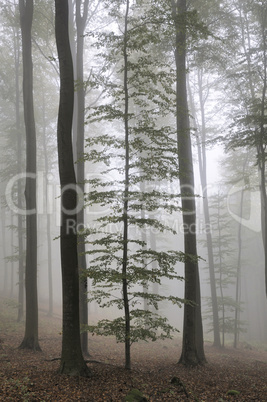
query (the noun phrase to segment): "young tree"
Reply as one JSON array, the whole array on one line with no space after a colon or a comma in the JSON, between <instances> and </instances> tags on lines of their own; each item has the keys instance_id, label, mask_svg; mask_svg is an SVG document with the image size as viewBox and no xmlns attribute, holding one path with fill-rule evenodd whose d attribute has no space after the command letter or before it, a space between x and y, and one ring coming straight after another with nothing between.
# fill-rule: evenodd
<instances>
[{"instance_id":1,"label":"young tree","mask_svg":"<svg viewBox=\"0 0 267 402\"><path fill-rule=\"evenodd\" d=\"M33 0L20 0L19 4L22 39L23 73L23 94L24 116L26 135L26 185L25 189L26 209L26 266L25 275L26 297L26 321L24 338L19 348L27 348L35 350L40 350L38 339L38 309L37 286L37 221L36 188L36 136L34 115L33 94L33 77L32 54L31 33L33 14Z\"/></svg>"},{"instance_id":2,"label":"young tree","mask_svg":"<svg viewBox=\"0 0 267 402\"><path fill-rule=\"evenodd\" d=\"M77 246L77 190L73 159L72 140L72 126L74 94L74 88L73 65L69 41L68 26L68 0L55 0L55 23L56 41L58 53L60 70L60 96L57 131L59 170L61 190L61 221L60 238L62 277L63 299L63 320L62 349L61 356L60 373L77 376L90 376L91 373L84 360L81 349L80 332L79 307L79 280Z\"/></svg>"},{"instance_id":3,"label":"young tree","mask_svg":"<svg viewBox=\"0 0 267 402\"><path fill-rule=\"evenodd\" d=\"M200 284L199 277L196 238L196 215L194 185L194 179L191 144L189 118L187 98L186 77L186 64L187 30L189 17L186 0L172 0L172 15L176 34L175 39L176 86L176 101L177 135L179 167L179 175L182 204L184 232L184 250L185 254L192 257L185 260L185 299L190 300L191 304L185 304L184 309L183 344L182 352L179 363L189 366L193 366L205 363L205 357L203 343L203 333L201 311Z\"/></svg>"},{"instance_id":4,"label":"young tree","mask_svg":"<svg viewBox=\"0 0 267 402\"><path fill-rule=\"evenodd\" d=\"M165 318L148 310L146 306L153 305L157 311L159 302L166 300L179 305L184 301L178 297L149 293L148 284L159 283L165 279L180 279L175 272L175 263L185 258L183 253L175 251L159 251L146 245L147 236L142 236L141 231L146 233L149 228L167 233L172 231L160 219L160 212L166 211L171 213L180 209L178 204L179 196L163 190L165 181L171 182L178 179L178 163L175 131L167 122L167 117L173 109L174 93L172 87L174 77L164 56L159 50L161 31L154 29L158 26L158 20L150 8L148 2L140 2L133 4L129 0L112 5L110 12L118 24L118 30L113 23L111 32L100 33L96 45L98 49L109 43L109 52L103 53L110 73L102 76L94 85L104 87L105 102L90 111L90 121L108 123L109 134L103 134L103 127L100 135L93 136L87 140L91 150L86 154L86 160L104 165L103 177L108 176L107 180L98 178L90 180L91 189L87 201L89 205L99 204L110 209L97 220L98 228L88 230L89 255L91 259L88 270L88 274L96 287L90 294L103 307L115 306L124 313L113 320L102 320L95 326L90 326L89 330L102 335L114 334L119 342L125 342L125 368L131 369L130 345L140 339L153 339L170 337L172 328ZM145 308L138 307L146 299Z\"/></svg>"}]
</instances>

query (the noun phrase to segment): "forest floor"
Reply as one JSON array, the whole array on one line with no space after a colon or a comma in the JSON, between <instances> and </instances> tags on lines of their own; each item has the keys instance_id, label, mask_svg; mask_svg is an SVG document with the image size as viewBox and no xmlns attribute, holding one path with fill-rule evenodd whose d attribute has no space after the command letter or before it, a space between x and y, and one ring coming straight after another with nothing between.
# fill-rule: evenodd
<instances>
[{"instance_id":1,"label":"forest floor","mask_svg":"<svg viewBox=\"0 0 267 402\"><path fill-rule=\"evenodd\" d=\"M24 336L24 324L15 322L16 310L9 301L0 298L0 401L53 401L123 402L131 389L139 389L148 401L248 401L267 401L267 350L262 347L255 348L247 344L235 349L228 347L219 350L209 344L205 344L205 352L208 363L201 367L189 369L177 364L181 350L181 340L177 338L172 340L149 343L141 342L132 346L132 371L124 369L123 345L119 344L111 337L98 337L89 335L90 361L88 365L94 375L90 378L73 378L58 374L60 352L61 348L61 321L59 317L47 317L44 313L40 313L39 339L42 352L34 352L17 349ZM176 384L170 381L175 377L179 378Z\"/></svg>"}]
</instances>

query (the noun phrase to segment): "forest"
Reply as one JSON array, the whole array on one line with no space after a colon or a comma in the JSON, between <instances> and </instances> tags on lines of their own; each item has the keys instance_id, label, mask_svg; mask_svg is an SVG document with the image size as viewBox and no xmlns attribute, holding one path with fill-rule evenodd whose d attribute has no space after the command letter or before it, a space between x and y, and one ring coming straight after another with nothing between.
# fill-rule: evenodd
<instances>
[{"instance_id":1,"label":"forest","mask_svg":"<svg viewBox=\"0 0 267 402\"><path fill-rule=\"evenodd\" d=\"M33 0L0 0L1 39L0 100L1 121L0 218L0 400L7 401L218 401L265 401L267 392L267 217L266 159L267 133L267 3L263 0Z\"/></svg>"}]
</instances>

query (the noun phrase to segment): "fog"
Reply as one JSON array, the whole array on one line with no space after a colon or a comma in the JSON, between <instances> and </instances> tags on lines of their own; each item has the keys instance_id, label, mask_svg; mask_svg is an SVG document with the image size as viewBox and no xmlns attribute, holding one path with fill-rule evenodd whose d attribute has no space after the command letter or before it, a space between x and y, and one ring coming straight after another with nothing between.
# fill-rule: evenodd
<instances>
[{"instance_id":1,"label":"fog","mask_svg":"<svg viewBox=\"0 0 267 402\"><path fill-rule=\"evenodd\" d=\"M242 244L240 297L242 308L239 318L243 325L244 332L239 334L239 341L254 344L266 342L267 324L265 319L266 307L264 280L264 256L260 226L260 210L259 205L254 205L256 198L254 192L248 193L245 208L249 211L241 224ZM38 281L39 307L41 311L47 311L49 290L47 265L48 261L48 254L46 238L46 228L47 208L52 219L51 231L52 247L53 305L55 315L61 315L62 302L61 291L61 270L59 248L60 211L56 195L58 191L58 182L49 182L50 189L49 194L52 205L48 206L43 202L47 195L41 190L43 175L39 173L39 190L38 194L42 196L39 203L38 224ZM14 210L9 205L1 210L2 217L1 244L1 257L3 262L1 272L2 295L15 301L18 296L18 267L16 254L17 248L17 234L14 230ZM196 228L198 243L198 251L200 258L200 269L203 321L206 340L211 340L212 336L210 332L211 312L207 302L210 297L209 275L207 269L207 251L205 245L205 233L207 229L204 222L201 193L198 182L196 182L196 191L200 196L197 201L198 218ZM175 213L171 215L160 216L162 220L177 231L177 235L169 234L166 230L164 233L154 230L157 246L160 250L176 249L183 250L183 226L181 213ZM234 195L237 199L234 204L229 186L228 192L223 193L223 202L229 206L224 219L230 220L232 244L231 251L226 254L227 264L232 265L234 271L237 265L237 239L239 227L237 202L242 186ZM183 309L166 302L159 305L159 313L168 318L173 326L182 332ZM212 163L208 163L208 170L217 174L211 174L210 194L215 194L220 191L222 178L220 165L222 154L216 160L210 150ZM101 309L95 301L89 304L89 323L95 324L98 319L117 317L118 312L117 308ZM184 282L175 280L171 281L163 280L157 291L163 294L168 294L184 298ZM95 218L111 213L109 209L102 211L100 207L86 208L86 227L93 227ZM226 289L227 295L234 300L235 296L235 277L233 272L231 282ZM183 263L178 263L175 271L183 277ZM231 344L233 340L233 334L226 334L226 344ZM2 186L2 199L6 200L6 186ZM228 314L234 320L234 307L232 306ZM216 226L210 228L213 236L217 237ZM111 232L122 228L118 226L110 227ZM253 221L249 221L253 208L257 213L253 213ZM92 286L89 279L89 297ZM94 174L89 171L88 175ZM132 232L136 232L133 227ZM140 236L140 231L136 234Z\"/></svg>"},{"instance_id":2,"label":"fog","mask_svg":"<svg viewBox=\"0 0 267 402\"><path fill-rule=\"evenodd\" d=\"M184 251L184 230L194 231L197 237L204 336L205 341L213 342L213 322L207 239L207 232L211 233L221 338L226 346L232 346L236 334L239 346L243 343L254 346L267 343L266 297L265 290L265 255L263 246L261 188L257 149L247 141L243 147L229 146L230 138L245 129L234 124L246 111L242 101L244 94L249 98L249 88L242 88L242 74L238 70L239 61L246 52L228 33L230 23L222 20L220 27L206 14L207 10L199 11L216 36L223 32L224 40L235 48L236 60L232 60L227 49L220 63L207 56L207 65L202 59L205 55L202 37L197 46L191 45L188 57L188 97L194 165L196 212L196 227L184 228L180 197L179 178L171 175L173 151L168 149L169 164L166 168L166 179L158 178L160 165L164 171L165 157L160 161L158 156L164 146L158 142L150 153L148 149L150 138L139 132L141 118L153 118L152 130L168 133L170 140L175 141L175 115L172 105L167 107L158 94L158 110L150 105L154 98L149 96L150 88L130 105L130 135L142 138L142 146L133 142L130 169L132 176L132 192L137 194L135 200L131 199L133 221L155 219L163 226L129 223L129 254L135 258L138 249L161 252ZM117 112L124 99L120 92L122 85L122 56L114 51L110 57L118 57L108 65L109 48L98 42L96 31L121 33L122 21L111 21L105 9L95 14L92 7L90 14L92 19L84 37L85 137L85 190L80 196L85 198L84 225L77 230L90 232L85 239L87 269L100 263L93 253L100 232L121 239L123 231L122 220L115 218L123 209L119 192L123 193L124 162L119 144L124 141L124 126L121 118L110 117L99 121L97 107L104 109L111 104ZM61 221L56 132L59 94L59 75L50 9L44 10L46 17L39 28L38 19L42 13L39 5L36 11L33 48L34 90L37 136L38 295L39 311L49 312L49 292L53 306L52 315L61 316L62 306L62 286L59 238ZM23 196L25 184L25 131L23 125L22 92L22 71L15 55L21 56L21 46L14 38L19 37L19 28L13 20L12 28L6 14L0 15L3 23L1 44L5 51L2 55L1 102L1 185L0 280L2 296L13 302L14 308L19 306L19 259L25 265L25 202ZM160 281L133 282L131 292L145 292L184 299L184 262L174 262L174 273L182 279L160 277ZM141 296L136 301L142 306L167 318L172 326L179 330L181 336L183 329L183 307L166 300L158 301L158 309L145 303ZM88 323L95 326L100 319L113 319L122 313L116 304L100 306L105 302L105 297L88 303ZM152 42L151 49L163 54L154 56L165 60L162 69L166 73L168 62L174 69L173 43L165 47ZM149 191L176 196L166 201L153 200L155 208L147 204L147 210L141 211L140 205L147 200L139 195ZM156 154L154 169L156 178L151 174L141 182L136 180L147 169L137 163L153 156L153 149ZM97 290L105 291L105 277L97 280L88 279L88 299ZM114 260L108 265L111 270L118 269L122 249L118 247L114 252ZM203 202L207 189L210 224L205 219ZM252 39L245 35L244 40L246 46L252 41L256 47L260 33L255 31ZM71 42L75 49L77 40L74 22L71 17ZM253 75L252 84L260 94L263 83ZM120 298L121 284L115 283L112 298ZM118 191L102 201L96 193ZM48 263L51 250L52 286L49 280ZM209 37L209 46L216 52L215 37ZM19 105L19 117L15 128L16 101ZM229 12L229 16L238 22L238 12ZM261 54L259 49L251 62L256 64ZM206 182L204 190L202 177L204 164L206 171ZM94 139L102 137L110 138L110 143L103 140L93 143ZM160 82L157 88L160 93L164 92L164 83ZM22 232L18 230L18 216L22 218ZM263 73L264 65L262 59L257 66ZM174 101L174 94L170 89L169 102ZM233 74L240 82L233 85ZM19 249L19 239L22 239L23 249ZM153 260L146 265L153 270ZM241 38L241 27L235 26ZM175 84L173 80L170 86L174 92ZM245 65L243 75L247 77L247 70ZM176 206L170 212L172 201ZM76 167L80 162L75 155ZM150 160L149 165L153 172L153 166ZM98 247L104 252L103 244ZM19 98L15 100L16 89ZM50 251L48 239L52 242ZM135 57L142 52L138 49ZM133 100L135 94L131 87ZM17 85L14 77L17 73ZM79 84L76 80L76 92ZM139 246L141 241L147 244Z\"/></svg>"}]
</instances>

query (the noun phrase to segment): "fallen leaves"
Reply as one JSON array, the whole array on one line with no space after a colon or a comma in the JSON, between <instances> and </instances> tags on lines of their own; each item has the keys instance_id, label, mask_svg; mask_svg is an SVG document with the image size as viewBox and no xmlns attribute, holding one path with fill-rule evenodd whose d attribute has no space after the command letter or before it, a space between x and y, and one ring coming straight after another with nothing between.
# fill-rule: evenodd
<instances>
[{"instance_id":1,"label":"fallen leaves","mask_svg":"<svg viewBox=\"0 0 267 402\"><path fill-rule=\"evenodd\" d=\"M177 364L181 351L181 345L180 340L149 343L141 342L132 346L132 371L125 370L123 366L124 362L123 345L117 344L113 338L93 337L89 335L89 345L91 357L88 363L93 372L93 378L71 378L57 373L59 362L56 358L60 355L61 345L61 338L58 334L61 323L59 319L51 318L41 315L40 342L43 352L33 352L17 349L23 335L22 327L11 329L1 330L0 365L0 401L51 401L124 402L126 397L133 389L137 389L149 402L168 401L239 401L266 401L267 390L266 386L267 374L267 352L254 350L235 350L231 348L220 350L208 345L205 347L208 364L204 366L188 369Z\"/></svg>"}]
</instances>

